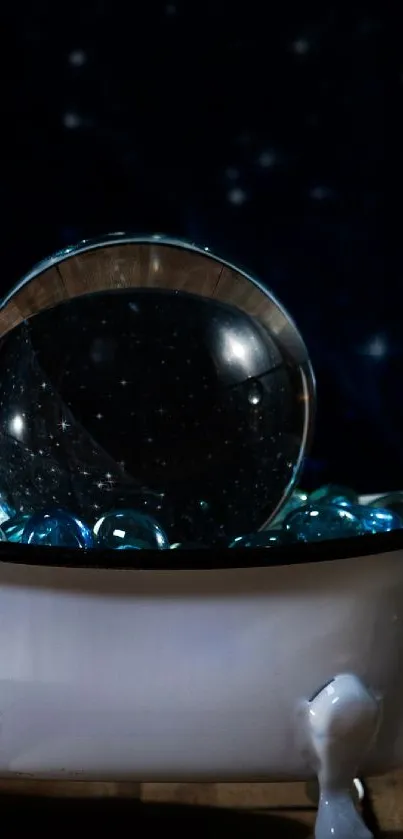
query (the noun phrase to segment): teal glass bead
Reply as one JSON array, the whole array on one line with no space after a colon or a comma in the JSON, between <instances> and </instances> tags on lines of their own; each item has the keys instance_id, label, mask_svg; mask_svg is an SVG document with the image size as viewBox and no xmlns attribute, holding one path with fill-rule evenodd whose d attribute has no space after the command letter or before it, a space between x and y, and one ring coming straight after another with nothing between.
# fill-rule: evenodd
<instances>
[{"instance_id":1,"label":"teal glass bead","mask_svg":"<svg viewBox=\"0 0 403 839\"><path fill-rule=\"evenodd\" d=\"M98 547L112 549L136 549L140 548L149 549L165 550L170 548L168 538L164 531L153 517L131 509L112 510L101 517L94 526L94 533Z\"/></svg>"},{"instance_id":2,"label":"teal glass bead","mask_svg":"<svg viewBox=\"0 0 403 839\"><path fill-rule=\"evenodd\" d=\"M31 516L27 514L15 516L2 523L2 529L8 542L17 543L22 542L22 537L25 526Z\"/></svg>"},{"instance_id":3,"label":"teal glass bead","mask_svg":"<svg viewBox=\"0 0 403 839\"><path fill-rule=\"evenodd\" d=\"M15 515L15 510L11 506L2 492L0 492L0 527L5 522Z\"/></svg>"},{"instance_id":4,"label":"teal glass bead","mask_svg":"<svg viewBox=\"0 0 403 839\"><path fill-rule=\"evenodd\" d=\"M367 507L372 507L386 509L390 510L396 513L403 518L403 492L398 491L396 492L389 493L377 498L370 503Z\"/></svg>"},{"instance_id":5,"label":"teal glass bead","mask_svg":"<svg viewBox=\"0 0 403 839\"><path fill-rule=\"evenodd\" d=\"M170 545L170 550L184 550L207 549L207 546L201 543L185 542L180 543L174 543Z\"/></svg>"},{"instance_id":6,"label":"teal glass bead","mask_svg":"<svg viewBox=\"0 0 403 839\"><path fill-rule=\"evenodd\" d=\"M34 545L53 546L85 549L93 547L93 536L89 527L74 515L66 511L56 508L43 511L30 516L24 527L21 539L22 543Z\"/></svg>"},{"instance_id":7,"label":"teal glass bead","mask_svg":"<svg viewBox=\"0 0 403 839\"><path fill-rule=\"evenodd\" d=\"M361 519L361 521L364 526L366 531L371 533L386 532L403 528L403 519L395 512L389 509L377 508L364 505L357 505L348 509Z\"/></svg>"},{"instance_id":8,"label":"teal glass bead","mask_svg":"<svg viewBox=\"0 0 403 839\"><path fill-rule=\"evenodd\" d=\"M266 548L279 547L288 544L290 544L291 540L290 534L285 530L281 529L271 529L273 530L260 531L257 533L238 537L230 543L229 548Z\"/></svg>"},{"instance_id":9,"label":"teal glass bead","mask_svg":"<svg viewBox=\"0 0 403 839\"><path fill-rule=\"evenodd\" d=\"M322 505L309 504L293 511L288 515L283 524L284 529L297 541L309 542L357 536L367 532L361 518L350 511L349 507L338 507L334 504Z\"/></svg>"},{"instance_id":10,"label":"teal glass bead","mask_svg":"<svg viewBox=\"0 0 403 839\"><path fill-rule=\"evenodd\" d=\"M348 487L337 485L329 484L321 487L311 493L309 497L309 504L330 504L338 506L349 506L353 504L358 504L358 495L355 491Z\"/></svg>"},{"instance_id":11,"label":"teal glass bead","mask_svg":"<svg viewBox=\"0 0 403 839\"><path fill-rule=\"evenodd\" d=\"M133 540L131 541L125 542L116 546L113 550L136 550L149 549L150 547L147 543L141 542L139 539L137 542Z\"/></svg>"},{"instance_id":12,"label":"teal glass bead","mask_svg":"<svg viewBox=\"0 0 403 839\"><path fill-rule=\"evenodd\" d=\"M308 494L300 490L295 490L276 516L270 523L267 529L277 528L284 520L287 515L293 510L302 506L308 502Z\"/></svg>"}]
</instances>

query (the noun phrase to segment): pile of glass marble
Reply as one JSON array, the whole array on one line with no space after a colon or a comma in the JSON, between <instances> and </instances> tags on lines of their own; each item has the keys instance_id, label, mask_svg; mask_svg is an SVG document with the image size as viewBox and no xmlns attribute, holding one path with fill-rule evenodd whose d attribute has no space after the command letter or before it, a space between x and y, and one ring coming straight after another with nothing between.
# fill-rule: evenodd
<instances>
[{"instance_id":1,"label":"pile of glass marble","mask_svg":"<svg viewBox=\"0 0 403 839\"><path fill-rule=\"evenodd\" d=\"M246 535L239 535L226 545L230 548L268 548L284 546L294 543L326 540L389 531L403 528L403 492L390 493L363 503L351 488L328 485L316 490L308 495L300 490L295 491L276 517L265 530ZM33 545L85 549L139 550L144 549L158 550L200 548L209 546L198 543L193 544L187 542L170 544L168 537L156 519L139 511L128 509L112 510L101 516L92 528L72 513L58 508L49 509L30 515L15 515L4 500L0 505L0 540Z\"/></svg>"}]
</instances>

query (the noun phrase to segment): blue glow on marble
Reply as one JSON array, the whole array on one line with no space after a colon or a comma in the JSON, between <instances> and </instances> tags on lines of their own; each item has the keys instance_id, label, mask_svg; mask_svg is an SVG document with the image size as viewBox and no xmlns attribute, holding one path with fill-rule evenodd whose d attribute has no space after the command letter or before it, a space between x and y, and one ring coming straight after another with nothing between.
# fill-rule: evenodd
<instances>
[{"instance_id":1,"label":"blue glow on marble","mask_svg":"<svg viewBox=\"0 0 403 839\"><path fill-rule=\"evenodd\" d=\"M349 506L353 504L358 504L358 494L349 487L337 485L329 484L320 487L309 495L309 504L330 504L338 506Z\"/></svg>"},{"instance_id":2,"label":"blue glow on marble","mask_svg":"<svg viewBox=\"0 0 403 839\"><path fill-rule=\"evenodd\" d=\"M300 490L295 490L291 496L281 508L279 512L269 524L269 529L277 528L284 520L287 515L293 510L302 506L308 502L308 494Z\"/></svg>"},{"instance_id":3,"label":"blue glow on marble","mask_svg":"<svg viewBox=\"0 0 403 839\"><path fill-rule=\"evenodd\" d=\"M286 531L297 541L307 542L350 537L361 535L367 531L360 517L356 515L347 507L338 507L334 505L315 505L310 503L304 507L291 512L286 518L283 525Z\"/></svg>"},{"instance_id":4,"label":"blue glow on marble","mask_svg":"<svg viewBox=\"0 0 403 839\"><path fill-rule=\"evenodd\" d=\"M13 516L1 525L3 531L6 537L7 541L14 543L18 543L22 541L22 537L25 527L31 516L27 514L22 515Z\"/></svg>"},{"instance_id":5,"label":"blue glow on marble","mask_svg":"<svg viewBox=\"0 0 403 839\"><path fill-rule=\"evenodd\" d=\"M94 526L94 533L98 547L113 549L120 548L124 545L136 547L140 542L144 548L149 549L165 550L170 548L168 537L155 519L138 511L127 509L122 509L109 512L100 518Z\"/></svg>"},{"instance_id":6,"label":"blue glow on marble","mask_svg":"<svg viewBox=\"0 0 403 839\"><path fill-rule=\"evenodd\" d=\"M86 524L69 512L57 508L49 510L45 510L30 517L26 523L22 535L21 542L26 544L56 546L73 548L77 549L92 548L94 544L92 532Z\"/></svg>"},{"instance_id":7,"label":"blue glow on marble","mask_svg":"<svg viewBox=\"0 0 403 839\"><path fill-rule=\"evenodd\" d=\"M170 545L170 550L186 550L203 549L207 549L207 546L201 543L185 542L180 543L174 543Z\"/></svg>"},{"instance_id":8,"label":"blue glow on marble","mask_svg":"<svg viewBox=\"0 0 403 839\"><path fill-rule=\"evenodd\" d=\"M0 526L14 515L15 515L15 510L11 506L3 495L3 493L0 493Z\"/></svg>"},{"instance_id":9,"label":"blue glow on marble","mask_svg":"<svg viewBox=\"0 0 403 839\"><path fill-rule=\"evenodd\" d=\"M392 511L396 513L403 519L403 492L401 491L394 492L388 493L373 500L369 505L370 508L378 508L387 509Z\"/></svg>"},{"instance_id":10,"label":"blue glow on marble","mask_svg":"<svg viewBox=\"0 0 403 839\"><path fill-rule=\"evenodd\" d=\"M384 532L403 528L403 521L402 517L392 510L384 508L377 508L364 505L360 505L349 508L357 517L361 517L361 520L367 532L373 533Z\"/></svg>"},{"instance_id":11,"label":"blue glow on marble","mask_svg":"<svg viewBox=\"0 0 403 839\"><path fill-rule=\"evenodd\" d=\"M150 549L150 546L146 543L140 541L136 542L134 540L131 542L126 542L122 544L117 545L113 550L137 550Z\"/></svg>"},{"instance_id":12,"label":"blue glow on marble","mask_svg":"<svg viewBox=\"0 0 403 839\"><path fill-rule=\"evenodd\" d=\"M283 545L290 544L291 539L289 533L283 529L271 529L273 530L261 531L255 534L250 534L237 537L234 541L230 543L229 548L267 548L283 546Z\"/></svg>"}]
</instances>

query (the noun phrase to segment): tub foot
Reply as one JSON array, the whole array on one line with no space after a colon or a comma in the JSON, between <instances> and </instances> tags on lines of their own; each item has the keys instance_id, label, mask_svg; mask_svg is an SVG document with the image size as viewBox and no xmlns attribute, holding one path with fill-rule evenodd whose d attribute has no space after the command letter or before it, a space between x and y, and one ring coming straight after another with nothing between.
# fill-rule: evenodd
<instances>
[{"instance_id":1,"label":"tub foot","mask_svg":"<svg viewBox=\"0 0 403 839\"><path fill-rule=\"evenodd\" d=\"M315 833L315 839L371 839L372 835L365 826L355 806L350 792L353 780L364 755L372 743L377 731L379 720L379 702L355 675L346 674L337 676L316 694L307 704L308 729L309 741L319 782L320 795Z\"/></svg>"}]
</instances>

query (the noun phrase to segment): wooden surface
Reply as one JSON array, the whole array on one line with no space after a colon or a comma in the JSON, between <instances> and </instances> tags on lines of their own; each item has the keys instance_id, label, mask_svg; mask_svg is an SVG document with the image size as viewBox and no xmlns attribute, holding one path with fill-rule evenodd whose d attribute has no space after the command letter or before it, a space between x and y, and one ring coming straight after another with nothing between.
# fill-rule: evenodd
<instances>
[{"instance_id":1,"label":"wooden surface","mask_svg":"<svg viewBox=\"0 0 403 839\"><path fill-rule=\"evenodd\" d=\"M236 810L279 816L293 824L303 826L307 829L304 835L309 836L314 825L316 808L314 802L316 791L314 785L308 786L302 783L209 784L148 784L95 782L91 783L82 782L12 781L0 781L0 794L5 800L8 796L25 795L57 798L92 799L138 799L147 804L190 805L228 811ZM403 839L403 770L383 777L366 781L369 794L365 810L366 816L372 821L371 828L387 839Z\"/></svg>"}]
</instances>

